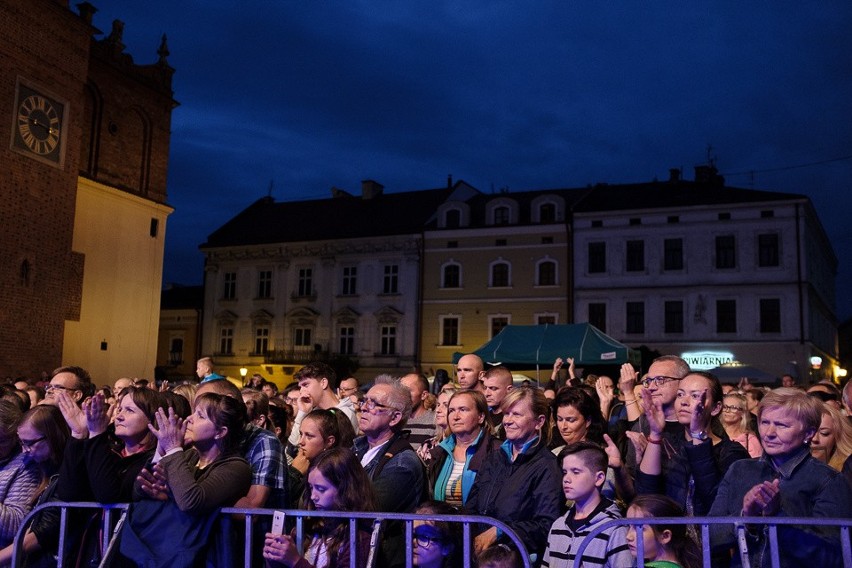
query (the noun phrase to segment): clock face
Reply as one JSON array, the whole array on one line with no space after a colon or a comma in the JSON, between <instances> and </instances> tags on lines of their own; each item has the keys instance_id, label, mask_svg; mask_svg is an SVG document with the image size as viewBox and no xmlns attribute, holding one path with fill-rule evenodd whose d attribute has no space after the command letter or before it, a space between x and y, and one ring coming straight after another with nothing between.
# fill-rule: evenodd
<instances>
[{"instance_id":1,"label":"clock face","mask_svg":"<svg viewBox=\"0 0 852 568\"><path fill-rule=\"evenodd\" d=\"M24 144L31 150L37 154L44 155L51 153L58 145L60 138L61 117L56 107L46 97L39 95L31 95L21 102L18 109L18 130Z\"/></svg>"},{"instance_id":2,"label":"clock face","mask_svg":"<svg viewBox=\"0 0 852 568\"><path fill-rule=\"evenodd\" d=\"M12 148L37 159L56 165L62 166L66 104L20 81L18 85L17 105L15 110Z\"/></svg>"}]
</instances>

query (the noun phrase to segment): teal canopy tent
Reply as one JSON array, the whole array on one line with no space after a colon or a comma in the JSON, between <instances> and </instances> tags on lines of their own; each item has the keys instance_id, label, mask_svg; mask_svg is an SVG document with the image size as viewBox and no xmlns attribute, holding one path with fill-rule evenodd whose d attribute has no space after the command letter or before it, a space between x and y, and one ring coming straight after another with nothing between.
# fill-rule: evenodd
<instances>
[{"instance_id":1,"label":"teal canopy tent","mask_svg":"<svg viewBox=\"0 0 852 568\"><path fill-rule=\"evenodd\" d=\"M530 368L543 365L549 367L558 358L573 357L577 366L604 365L619 365L626 362L638 362L638 353L587 323L556 325L507 325L494 338L473 352L490 364L501 364L516 368L526 365ZM452 361L456 364L463 353L456 352Z\"/></svg>"}]
</instances>

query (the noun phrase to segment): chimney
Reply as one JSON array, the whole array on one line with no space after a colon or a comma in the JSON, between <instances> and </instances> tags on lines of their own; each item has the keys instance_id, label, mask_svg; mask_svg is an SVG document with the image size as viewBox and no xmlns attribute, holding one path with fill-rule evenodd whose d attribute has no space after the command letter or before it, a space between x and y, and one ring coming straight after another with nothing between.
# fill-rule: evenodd
<instances>
[{"instance_id":1,"label":"chimney","mask_svg":"<svg viewBox=\"0 0 852 568\"><path fill-rule=\"evenodd\" d=\"M452 174L448 174L447 183L447 189L452 188L453 182L452 178Z\"/></svg>"},{"instance_id":2,"label":"chimney","mask_svg":"<svg viewBox=\"0 0 852 568\"><path fill-rule=\"evenodd\" d=\"M669 171L670 176L669 181L670 182L679 182L681 178L681 170L678 168L670 168Z\"/></svg>"},{"instance_id":3,"label":"chimney","mask_svg":"<svg viewBox=\"0 0 852 568\"><path fill-rule=\"evenodd\" d=\"M369 199L373 199L381 195L383 191L383 186L377 182L372 180L364 180L361 182L362 190L362 199L368 200Z\"/></svg>"},{"instance_id":4,"label":"chimney","mask_svg":"<svg viewBox=\"0 0 852 568\"><path fill-rule=\"evenodd\" d=\"M703 165L695 166L695 182L698 183L711 184L718 187L723 187L725 181L723 176L719 175L718 171L715 166L711 164L712 165Z\"/></svg>"},{"instance_id":5,"label":"chimney","mask_svg":"<svg viewBox=\"0 0 852 568\"><path fill-rule=\"evenodd\" d=\"M706 165L700 165L694 167L695 173L695 183L706 183L710 182L713 176L713 170L712 166Z\"/></svg>"}]
</instances>

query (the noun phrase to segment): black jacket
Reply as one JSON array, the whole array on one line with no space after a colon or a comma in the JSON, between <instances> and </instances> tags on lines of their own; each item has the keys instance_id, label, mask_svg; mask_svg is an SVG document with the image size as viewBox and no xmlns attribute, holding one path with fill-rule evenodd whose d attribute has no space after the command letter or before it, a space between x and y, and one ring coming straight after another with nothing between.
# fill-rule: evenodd
<instances>
[{"instance_id":1,"label":"black jacket","mask_svg":"<svg viewBox=\"0 0 852 568\"><path fill-rule=\"evenodd\" d=\"M542 443L520 455L512 462L505 450L508 442L489 454L477 476L468 498L465 508L467 513L493 517L505 523L518 534L530 554L536 554L541 559L551 525L564 511L565 498L561 486L561 471L555 456ZM507 537L501 536L497 542L511 543Z\"/></svg>"},{"instance_id":2,"label":"black jacket","mask_svg":"<svg viewBox=\"0 0 852 568\"><path fill-rule=\"evenodd\" d=\"M692 504L694 516L707 516L717 493L718 487L731 464L738 460L751 458L748 453L739 443L724 438L715 446L709 439L698 445L684 444L672 458L666 472L660 475L649 475L636 468L636 491L640 494L654 493L667 495L686 509L689 492L690 476L694 481Z\"/></svg>"}]
</instances>

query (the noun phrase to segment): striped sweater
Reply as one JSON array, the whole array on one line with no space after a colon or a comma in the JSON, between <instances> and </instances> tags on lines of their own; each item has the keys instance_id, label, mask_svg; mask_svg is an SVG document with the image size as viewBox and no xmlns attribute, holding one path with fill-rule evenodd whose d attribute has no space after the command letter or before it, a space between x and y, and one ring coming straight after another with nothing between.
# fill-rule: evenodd
<instances>
[{"instance_id":1,"label":"striped sweater","mask_svg":"<svg viewBox=\"0 0 852 568\"><path fill-rule=\"evenodd\" d=\"M19 452L4 462L0 462L0 547L4 547L11 543L22 520L29 512L36 498L36 492L40 484L41 476L36 463L25 459L23 453Z\"/></svg>"},{"instance_id":2,"label":"striped sweater","mask_svg":"<svg viewBox=\"0 0 852 568\"><path fill-rule=\"evenodd\" d=\"M601 503L595 510L576 530L572 530L569 522L575 514L575 507L571 507L566 515L556 519L550 529L548 536L547 548L544 554L541 566L551 568L572 568L581 543L595 527L607 521L623 518L617 506L605 498ZM633 565L633 559L626 541L626 527L618 526L606 530L596 535L588 545L583 553L581 567L601 566L612 568L621 568Z\"/></svg>"}]
</instances>

